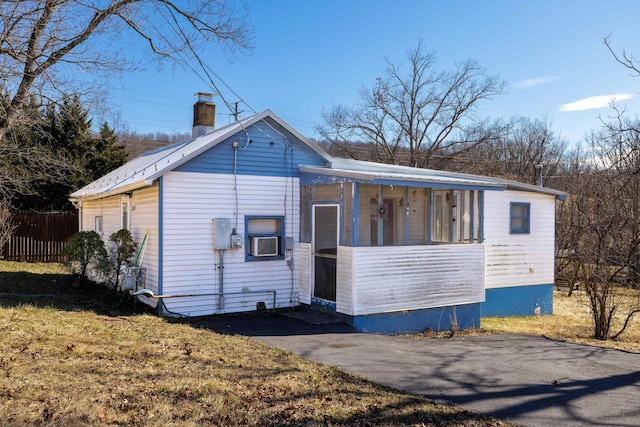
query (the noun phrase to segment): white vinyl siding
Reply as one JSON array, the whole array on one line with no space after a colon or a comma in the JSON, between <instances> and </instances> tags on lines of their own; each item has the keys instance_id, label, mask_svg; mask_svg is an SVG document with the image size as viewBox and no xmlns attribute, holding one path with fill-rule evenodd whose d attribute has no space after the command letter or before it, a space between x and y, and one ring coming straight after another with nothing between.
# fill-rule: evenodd
<instances>
[{"instance_id":1,"label":"white vinyl siding","mask_svg":"<svg viewBox=\"0 0 640 427\"><path fill-rule=\"evenodd\" d=\"M95 225L95 218L99 216L102 217L102 232L99 233L103 240L107 241L110 235L116 232L120 229L121 215L120 206L121 196L108 197L110 198L87 201L82 201L82 217L81 221L82 227L82 231L94 231Z\"/></svg>"},{"instance_id":2,"label":"white vinyl siding","mask_svg":"<svg viewBox=\"0 0 640 427\"><path fill-rule=\"evenodd\" d=\"M146 269L146 287L154 292L158 291L158 185L133 192L129 205L129 213L130 231L135 242L140 246L143 241L147 228L150 232L141 266ZM121 205L122 199L120 195L107 198L82 202L82 219L83 231L89 231L94 230L96 217L102 217L102 231L100 235L107 245L110 236L121 229ZM157 300L145 300L148 304L155 305ZM99 276L93 279L100 280Z\"/></svg>"},{"instance_id":3,"label":"white vinyl siding","mask_svg":"<svg viewBox=\"0 0 640 427\"><path fill-rule=\"evenodd\" d=\"M337 311L349 315L360 315L476 303L484 301L483 275L484 267L484 245L448 245L385 247L340 247L338 254L338 287L345 287L337 295Z\"/></svg>"},{"instance_id":4,"label":"white vinyl siding","mask_svg":"<svg viewBox=\"0 0 640 427\"><path fill-rule=\"evenodd\" d=\"M312 246L310 243L298 243L298 259L300 295L300 303L307 304L311 304L312 284L313 271Z\"/></svg>"},{"instance_id":5,"label":"white vinyl siding","mask_svg":"<svg viewBox=\"0 0 640 427\"><path fill-rule=\"evenodd\" d=\"M146 280L145 284L146 288L158 293L159 266L159 230L158 226L159 210L159 196L158 185L139 190L134 192L131 199L130 224L130 231L139 248L143 241L146 231L149 230L149 235L142 255L141 266L146 272ZM144 301L154 306L158 300Z\"/></svg>"},{"instance_id":6,"label":"white vinyl siding","mask_svg":"<svg viewBox=\"0 0 640 427\"><path fill-rule=\"evenodd\" d=\"M294 242L299 242L299 182L298 178L238 175L236 184L233 175L179 172L168 172L163 179L163 294L167 295L219 293L222 287L225 293L247 292L243 294L225 296L221 307L219 296L188 297L163 300L169 311L191 316L256 310L256 302L263 301L270 310L273 306L273 295L270 291L276 291L276 307L289 307L298 305L298 266L294 264L293 270L286 264L289 259L297 260L296 247L284 254L286 259L266 262L245 262L246 247L224 250L224 277L221 285L219 272L221 252L213 249L213 231L212 218L228 218L238 234L246 236L244 216L281 216L285 218L286 237L292 237ZM235 220L236 197L235 184L237 188L238 216Z\"/></svg>"},{"instance_id":7,"label":"white vinyl siding","mask_svg":"<svg viewBox=\"0 0 640 427\"><path fill-rule=\"evenodd\" d=\"M486 250L486 288L496 288L546 284L551 284L554 280L555 211L555 196L508 190L503 192L485 192L484 215L484 230ZM530 203L530 234L511 234L510 211L512 203Z\"/></svg>"},{"instance_id":8,"label":"white vinyl siding","mask_svg":"<svg viewBox=\"0 0 640 427\"><path fill-rule=\"evenodd\" d=\"M336 290L336 312L345 314L354 315L354 264L353 247L338 246L338 253L337 262L336 281L337 285ZM379 250L385 250L381 248L375 248Z\"/></svg>"}]
</instances>

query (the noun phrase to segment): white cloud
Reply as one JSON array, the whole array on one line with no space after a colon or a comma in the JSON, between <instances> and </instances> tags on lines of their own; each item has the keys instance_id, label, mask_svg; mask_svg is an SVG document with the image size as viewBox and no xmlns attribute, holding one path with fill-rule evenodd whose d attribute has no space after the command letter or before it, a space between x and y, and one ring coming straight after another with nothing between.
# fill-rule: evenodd
<instances>
[{"instance_id":1,"label":"white cloud","mask_svg":"<svg viewBox=\"0 0 640 427\"><path fill-rule=\"evenodd\" d=\"M618 94L605 95L589 97L570 103L564 104L560 107L560 111L566 112L569 111L578 111L603 108L608 107L611 102L628 100L634 97L634 94L622 93Z\"/></svg>"},{"instance_id":2,"label":"white cloud","mask_svg":"<svg viewBox=\"0 0 640 427\"><path fill-rule=\"evenodd\" d=\"M514 83L513 86L518 89L523 89L537 86L545 84L559 79L559 76L548 76L546 77L539 77L521 80Z\"/></svg>"}]
</instances>

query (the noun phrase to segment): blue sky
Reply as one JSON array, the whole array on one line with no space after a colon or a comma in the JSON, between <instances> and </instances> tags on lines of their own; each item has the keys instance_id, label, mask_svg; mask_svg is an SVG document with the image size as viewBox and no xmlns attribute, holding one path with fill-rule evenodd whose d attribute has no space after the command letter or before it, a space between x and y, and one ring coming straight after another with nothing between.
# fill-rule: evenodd
<instances>
[{"instance_id":1,"label":"blue sky","mask_svg":"<svg viewBox=\"0 0 640 427\"><path fill-rule=\"evenodd\" d=\"M414 1L402 0L336 1L251 0L243 2L249 7L249 17L255 30L255 48L251 53L229 60L219 49L213 48L203 54L205 62L241 99L227 90L221 91L228 102L244 101L255 111L271 109L306 136L314 137L314 124L319 123L323 109L329 109L335 104L354 105L358 99L358 92L363 85L370 86L383 71L386 57L395 63L401 63L421 39L426 49L436 53L438 70L452 70L455 63L473 58L490 73L498 75L509 84L506 94L480 104L479 114L491 118L519 115L550 120L556 133L573 142L580 140L586 132L599 126L599 116L606 117L612 113L606 104L614 97L633 114L640 114L640 77L631 77L629 71L617 63L603 44L603 38L609 35L614 48L640 54L639 1L531 1ZM213 90L191 70L159 69L151 65L147 70L124 74L122 82L114 87L109 102L130 130L141 132L191 132L193 93ZM230 113L218 98L217 124L230 123ZM245 116L252 113L249 107L241 104Z\"/></svg>"}]
</instances>

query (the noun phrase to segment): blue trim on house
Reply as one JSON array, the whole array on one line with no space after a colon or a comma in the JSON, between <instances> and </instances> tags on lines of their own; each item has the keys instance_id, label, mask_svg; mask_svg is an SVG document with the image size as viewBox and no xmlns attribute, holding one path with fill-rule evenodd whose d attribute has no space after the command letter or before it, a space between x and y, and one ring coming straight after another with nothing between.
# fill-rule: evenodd
<instances>
[{"instance_id":1,"label":"blue trim on house","mask_svg":"<svg viewBox=\"0 0 640 427\"><path fill-rule=\"evenodd\" d=\"M429 182L427 177L425 181L419 180L385 179L369 179L349 177L345 177L328 174L319 174L307 172L300 172L300 185L317 185L336 184L354 182L375 185L381 185L404 186L420 188L436 188L440 189L471 190L502 191L504 190L498 187L467 184L469 185L451 183Z\"/></svg>"},{"instance_id":2,"label":"blue trim on house","mask_svg":"<svg viewBox=\"0 0 640 427\"><path fill-rule=\"evenodd\" d=\"M342 316L346 322L352 325L358 330L363 332L384 334L415 333L423 332L428 329L435 331L451 330L453 317L457 318L458 329L478 328L480 324L480 303L463 305L396 312L357 316Z\"/></svg>"},{"instance_id":3,"label":"blue trim on house","mask_svg":"<svg viewBox=\"0 0 640 427\"><path fill-rule=\"evenodd\" d=\"M482 317L532 316L536 314L536 307L540 307L540 314L553 314L553 284L536 285L500 288L491 288L485 290L485 302L481 303L481 313Z\"/></svg>"},{"instance_id":4,"label":"blue trim on house","mask_svg":"<svg viewBox=\"0 0 640 427\"><path fill-rule=\"evenodd\" d=\"M158 201L158 284L157 295L163 295L163 198L164 200L163 191L163 178L162 176L158 178L159 186L158 192L159 194ZM159 302L158 306L158 315L163 316L163 304Z\"/></svg>"},{"instance_id":5,"label":"blue trim on house","mask_svg":"<svg viewBox=\"0 0 640 427\"><path fill-rule=\"evenodd\" d=\"M188 172L226 174L234 174L234 155L233 142L237 142L240 146L237 150L236 173L243 175L298 177L298 165L302 164L306 165L325 166L327 161L301 141L291 135L286 138L262 121L247 128L247 132L241 131L228 138L201 154L175 169L180 172Z\"/></svg>"},{"instance_id":6,"label":"blue trim on house","mask_svg":"<svg viewBox=\"0 0 640 427\"><path fill-rule=\"evenodd\" d=\"M530 234L531 208L531 204L527 202L510 202L510 234ZM522 208L523 212L518 216L514 211L514 207ZM523 223L519 226L514 226L514 220L521 221Z\"/></svg>"},{"instance_id":7,"label":"blue trim on house","mask_svg":"<svg viewBox=\"0 0 640 427\"><path fill-rule=\"evenodd\" d=\"M326 313L332 314L336 314L336 302L326 300L314 297L311 297L311 306L313 310Z\"/></svg>"}]
</instances>

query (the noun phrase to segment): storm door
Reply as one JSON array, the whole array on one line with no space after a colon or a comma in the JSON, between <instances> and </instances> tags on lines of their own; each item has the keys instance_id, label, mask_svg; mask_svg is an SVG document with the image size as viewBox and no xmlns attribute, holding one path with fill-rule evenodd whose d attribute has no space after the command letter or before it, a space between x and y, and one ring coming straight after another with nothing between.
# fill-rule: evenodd
<instances>
[{"instance_id":1,"label":"storm door","mask_svg":"<svg viewBox=\"0 0 640 427\"><path fill-rule=\"evenodd\" d=\"M337 255L338 239L339 205L313 205L313 237L314 283L313 298L319 300L327 302L335 303L336 299L336 277Z\"/></svg>"}]
</instances>

